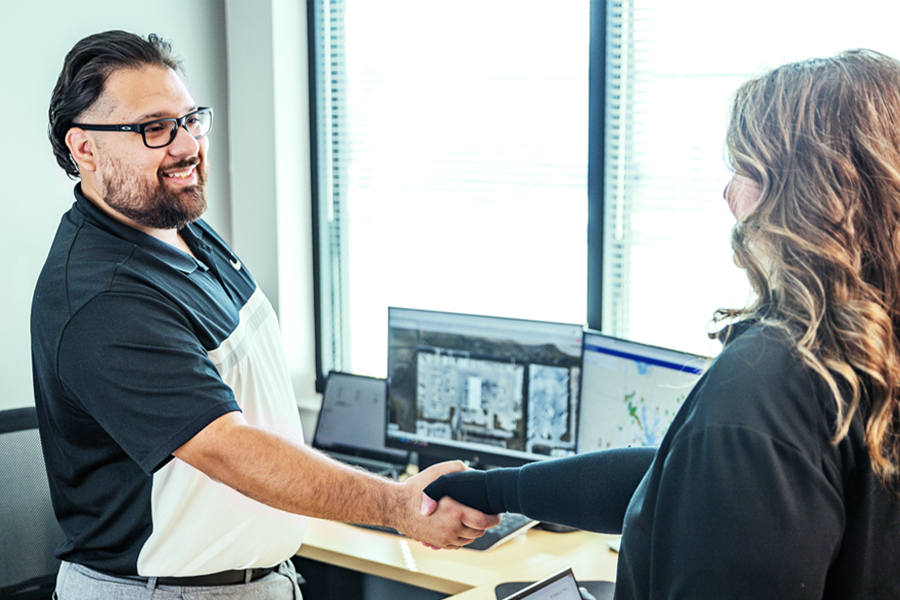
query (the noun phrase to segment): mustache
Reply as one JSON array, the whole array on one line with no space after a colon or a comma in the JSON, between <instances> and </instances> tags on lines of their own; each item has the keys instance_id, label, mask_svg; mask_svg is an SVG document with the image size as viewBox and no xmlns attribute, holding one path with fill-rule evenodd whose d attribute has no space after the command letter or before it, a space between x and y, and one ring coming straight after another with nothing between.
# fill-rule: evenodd
<instances>
[{"instance_id":1,"label":"mustache","mask_svg":"<svg viewBox=\"0 0 900 600\"><path fill-rule=\"evenodd\" d=\"M199 156L192 156L184 159L160 169L160 173L180 170L198 165L200 164L201 160Z\"/></svg>"}]
</instances>

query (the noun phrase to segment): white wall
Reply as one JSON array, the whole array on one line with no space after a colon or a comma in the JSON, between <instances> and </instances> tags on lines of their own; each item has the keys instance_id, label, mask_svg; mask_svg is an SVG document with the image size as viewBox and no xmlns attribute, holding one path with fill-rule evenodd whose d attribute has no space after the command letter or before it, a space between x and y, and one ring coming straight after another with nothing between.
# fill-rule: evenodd
<instances>
[{"instance_id":1,"label":"white wall","mask_svg":"<svg viewBox=\"0 0 900 600\"><path fill-rule=\"evenodd\" d=\"M296 394L301 407L317 411L319 399L315 392L315 367L312 274L312 254L306 22L306 2L299 0L226 0L229 82L229 99L234 117L230 130L233 245L278 310L288 362L293 375ZM310 427L315 422L307 417L303 424Z\"/></svg>"},{"instance_id":2,"label":"white wall","mask_svg":"<svg viewBox=\"0 0 900 600\"><path fill-rule=\"evenodd\" d=\"M104 0L42 0L35 2L3 2L0 8L4 35L0 37L0 112L3 116L5 137L0 146L3 216L0 220L0 250L10 268L0 322L3 343L0 357L0 410L32 404L29 317L32 290L61 216L73 202L72 183L56 164L46 137L48 101L66 53L82 36L109 29L122 29L144 35L154 32L171 41L177 55L184 59L187 86L198 104L215 107L215 121L210 140L209 222L230 242L248 265L280 313L298 394L302 398L313 398L314 367L309 233L308 132L305 121L291 121L288 141L277 142L273 126L276 106L299 102L296 112L306 115L305 3L293 0L158 0L151 4ZM276 78L273 70L276 62L288 75ZM295 254L279 261L278 249ZM301 144L294 138L306 136Z\"/></svg>"}]
</instances>

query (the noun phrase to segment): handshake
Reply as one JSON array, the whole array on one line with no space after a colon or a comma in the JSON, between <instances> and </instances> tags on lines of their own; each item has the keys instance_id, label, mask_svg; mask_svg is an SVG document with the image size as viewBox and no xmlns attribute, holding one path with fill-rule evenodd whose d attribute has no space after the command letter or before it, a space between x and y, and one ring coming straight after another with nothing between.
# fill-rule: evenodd
<instances>
[{"instance_id":1,"label":"handshake","mask_svg":"<svg viewBox=\"0 0 900 600\"><path fill-rule=\"evenodd\" d=\"M506 510L492 510L490 503L486 501L485 472L467 469L461 461L451 461L432 466L408 480L405 484L422 490L419 496L420 505L418 509L421 518L401 531L420 541L427 547L438 549L457 549L470 543L484 534L486 530L500 523L499 514Z\"/></svg>"}]
</instances>

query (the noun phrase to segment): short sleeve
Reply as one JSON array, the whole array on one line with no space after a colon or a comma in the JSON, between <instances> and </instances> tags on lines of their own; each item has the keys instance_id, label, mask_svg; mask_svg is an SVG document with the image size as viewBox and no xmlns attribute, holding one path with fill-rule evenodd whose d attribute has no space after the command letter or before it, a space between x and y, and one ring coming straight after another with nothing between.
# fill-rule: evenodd
<instances>
[{"instance_id":1,"label":"short sleeve","mask_svg":"<svg viewBox=\"0 0 900 600\"><path fill-rule=\"evenodd\" d=\"M95 298L73 316L62 337L58 359L60 379L70 398L89 414L148 475L167 462L173 452L220 415L239 409L232 391L223 381L191 327L191 323L183 313L161 296L119 293L104 293Z\"/></svg>"}]
</instances>

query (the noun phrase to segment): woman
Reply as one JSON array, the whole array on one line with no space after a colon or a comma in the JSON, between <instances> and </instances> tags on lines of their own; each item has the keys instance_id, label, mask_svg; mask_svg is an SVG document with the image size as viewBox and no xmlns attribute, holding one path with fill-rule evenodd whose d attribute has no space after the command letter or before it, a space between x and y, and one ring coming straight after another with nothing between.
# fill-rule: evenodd
<instances>
[{"instance_id":1,"label":"woman","mask_svg":"<svg viewBox=\"0 0 900 600\"><path fill-rule=\"evenodd\" d=\"M517 511L538 519L622 535L615 598L842 598L900 598L900 171L900 62L872 51L849 51L835 57L785 65L740 86L733 100L726 144L735 175L723 194L737 219L733 232L734 261L746 271L757 299L744 310L717 311L716 321L730 321L720 334L725 347L689 396L657 451L640 448L600 452L484 473L468 471L443 478L425 490L433 499L448 494L488 512Z\"/></svg>"}]
</instances>

